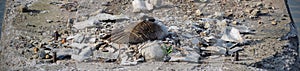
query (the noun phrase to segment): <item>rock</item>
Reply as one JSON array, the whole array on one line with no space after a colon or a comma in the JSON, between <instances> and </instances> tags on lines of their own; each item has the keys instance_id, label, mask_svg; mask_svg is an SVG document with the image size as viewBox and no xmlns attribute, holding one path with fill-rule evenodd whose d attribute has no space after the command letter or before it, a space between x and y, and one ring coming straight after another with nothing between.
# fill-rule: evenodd
<instances>
[{"instance_id":1,"label":"rock","mask_svg":"<svg viewBox=\"0 0 300 71\"><path fill-rule=\"evenodd\" d=\"M38 53L38 58L43 59L46 57L46 53L42 48Z\"/></svg>"},{"instance_id":2,"label":"rock","mask_svg":"<svg viewBox=\"0 0 300 71\"><path fill-rule=\"evenodd\" d=\"M89 41L91 43L95 43L97 40L97 38L90 38Z\"/></svg>"},{"instance_id":3,"label":"rock","mask_svg":"<svg viewBox=\"0 0 300 71\"><path fill-rule=\"evenodd\" d=\"M82 43L85 38L85 35L81 34L78 34L74 36L74 42L78 43Z\"/></svg>"},{"instance_id":4,"label":"rock","mask_svg":"<svg viewBox=\"0 0 300 71\"><path fill-rule=\"evenodd\" d=\"M227 27L225 31L223 31L223 36L220 38L225 41L236 42L243 42L244 41L240 34L239 30L233 27Z\"/></svg>"},{"instance_id":5,"label":"rock","mask_svg":"<svg viewBox=\"0 0 300 71\"><path fill-rule=\"evenodd\" d=\"M77 61L81 61L80 62L84 60L91 58L90 57L93 53L91 47L87 47L83 49L82 49L80 53L77 55L78 54L73 54L72 53L71 58Z\"/></svg>"},{"instance_id":6,"label":"rock","mask_svg":"<svg viewBox=\"0 0 300 71\"><path fill-rule=\"evenodd\" d=\"M33 49L34 53L38 53L39 49L36 47Z\"/></svg>"},{"instance_id":7,"label":"rock","mask_svg":"<svg viewBox=\"0 0 300 71\"><path fill-rule=\"evenodd\" d=\"M54 21L50 20L46 20L47 23L52 23Z\"/></svg>"},{"instance_id":8,"label":"rock","mask_svg":"<svg viewBox=\"0 0 300 71\"><path fill-rule=\"evenodd\" d=\"M111 59L117 59L120 54L119 51L114 51L116 52L112 51L106 52L99 51L95 51L94 54L95 57L98 58Z\"/></svg>"},{"instance_id":9,"label":"rock","mask_svg":"<svg viewBox=\"0 0 300 71\"><path fill-rule=\"evenodd\" d=\"M132 2L133 12L140 12L144 10L148 10L146 6L145 1L141 0L135 0L133 1Z\"/></svg>"},{"instance_id":10,"label":"rock","mask_svg":"<svg viewBox=\"0 0 300 71\"><path fill-rule=\"evenodd\" d=\"M214 14L214 18L218 19L222 19L225 15L225 13L223 12L215 12Z\"/></svg>"},{"instance_id":11,"label":"rock","mask_svg":"<svg viewBox=\"0 0 300 71\"><path fill-rule=\"evenodd\" d=\"M221 47L217 46L210 46L205 49L206 50L213 51L214 52L218 52L216 53L214 54L220 54L225 55L226 53L226 48Z\"/></svg>"},{"instance_id":12,"label":"rock","mask_svg":"<svg viewBox=\"0 0 300 71\"><path fill-rule=\"evenodd\" d=\"M101 5L104 6L110 6L110 2L102 2Z\"/></svg>"},{"instance_id":13,"label":"rock","mask_svg":"<svg viewBox=\"0 0 300 71\"><path fill-rule=\"evenodd\" d=\"M211 24L207 22L206 24L205 22L204 28L207 29L212 27L212 25Z\"/></svg>"},{"instance_id":14,"label":"rock","mask_svg":"<svg viewBox=\"0 0 300 71\"><path fill-rule=\"evenodd\" d=\"M199 58L201 57L197 52L193 51L189 51L189 53L184 57L178 57L174 56L172 57L171 55L171 59L168 61L175 62L179 61L188 62L195 62L195 63L199 62Z\"/></svg>"},{"instance_id":15,"label":"rock","mask_svg":"<svg viewBox=\"0 0 300 71\"><path fill-rule=\"evenodd\" d=\"M145 57L146 61L163 61L164 56L166 55L164 50L160 45L158 42L159 41L154 41L152 42L147 43L144 45L139 47L140 50L139 51L142 55L143 56Z\"/></svg>"},{"instance_id":16,"label":"rock","mask_svg":"<svg viewBox=\"0 0 300 71\"><path fill-rule=\"evenodd\" d=\"M232 24L237 25L239 23L237 21L233 21Z\"/></svg>"},{"instance_id":17,"label":"rock","mask_svg":"<svg viewBox=\"0 0 300 71\"><path fill-rule=\"evenodd\" d=\"M92 53L92 48L91 47L87 47L83 49L82 49L80 53L79 54L79 55L87 57L91 56L93 52Z\"/></svg>"},{"instance_id":18,"label":"rock","mask_svg":"<svg viewBox=\"0 0 300 71\"><path fill-rule=\"evenodd\" d=\"M198 0L201 2L208 2L208 0Z\"/></svg>"},{"instance_id":19,"label":"rock","mask_svg":"<svg viewBox=\"0 0 300 71\"><path fill-rule=\"evenodd\" d=\"M263 6L263 3L262 2L258 2L257 1L256 6Z\"/></svg>"},{"instance_id":20,"label":"rock","mask_svg":"<svg viewBox=\"0 0 300 71\"><path fill-rule=\"evenodd\" d=\"M75 22L73 26L74 27L77 29L82 29L86 28L99 26L101 23L101 21L105 21L110 20L110 21L112 20L118 22L129 19L127 16L121 15L114 15L102 13L101 13L99 14L98 14L95 16L90 17L89 19L81 22Z\"/></svg>"},{"instance_id":21,"label":"rock","mask_svg":"<svg viewBox=\"0 0 300 71\"><path fill-rule=\"evenodd\" d=\"M270 12L269 11L268 9L263 9L265 10L261 10L259 14L262 15L266 15Z\"/></svg>"},{"instance_id":22,"label":"rock","mask_svg":"<svg viewBox=\"0 0 300 71\"><path fill-rule=\"evenodd\" d=\"M228 54L232 54L239 51L243 50L243 48L241 47L234 47L234 48L229 50L228 53Z\"/></svg>"},{"instance_id":23,"label":"rock","mask_svg":"<svg viewBox=\"0 0 300 71\"><path fill-rule=\"evenodd\" d=\"M197 9L195 13L197 17L198 16L202 16L204 14L199 10L201 9Z\"/></svg>"},{"instance_id":24,"label":"rock","mask_svg":"<svg viewBox=\"0 0 300 71\"><path fill-rule=\"evenodd\" d=\"M250 13L255 9L251 8L246 8L245 11L246 13Z\"/></svg>"},{"instance_id":25,"label":"rock","mask_svg":"<svg viewBox=\"0 0 300 71\"><path fill-rule=\"evenodd\" d=\"M168 28L169 31L179 30L179 27L175 26L171 26L169 27Z\"/></svg>"},{"instance_id":26,"label":"rock","mask_svg":"<svg viewBox=\"0 0 300 71\"><path fill-rule=\"evenodd\" d=\"M261 10L255 9L252 11L251 12L251 16L255 16L254 17L258 16L258 15L260 11Z\"/></svg>"},{"instance_id":27,"label":"rock","mask_svg":"<svg viewBox=\"0 0 300 71\"><path fill-rule=\"evenodd\" d=\"M199 42L198 38L193 38L189 41L193 44L199 44L200 40Z\"/></svg>"},{"instance_id":28,"label":"rock","mask_svg":"<svg viewBox=\"0 0 300 71\"><path fill-rule=\"evenodd\" d=\"M121 61L120 65L129 66L137 65L137 61L129 61L128 58L129 60L129 55L126 54L128 53L124 53L120 55Z\"/></svg>"},{"instance_id":29,"label":"rock","mask_svg":"<svg viewBox=\"0 0 300 71\"><path fill-rule=\"evenodd\" d=\"M71 58L77 61L81 62L87 59L89 59L89 57L85 57L80 55L71 55Z\"/></svg>"},{"instance_id":30,"label":"rock","mask_svg":"<svg viewBox=\"0 0 300 71\"><path fill-rule=\"evenodd\" d=\"M248 27L243 25L236 25L238 26L233 26L237 29L238 29L241 34L247 34L256 33L254 31L256 30L252 30Z\"/></svg>"},{"instance_id":31,"label":"rock","mask_svg":"<svg viewBox=\"0 0 300 71\"><path fill-rule=\"evenodd\" d=\"M73 43L68 46L74 47L78 49L83 49L85 47L90 46L88 44L80 43Z\"/></svg>"},{"instance_id":32,"label":"rock","mask_svg":"<svg viewBox=\"0 0 300 71\"><path fill-rule=\"evenodd\" d=\"M188 33L184 33L186 34L182 34L183 37L190 38L194 37L194 36Z\"/></svg>"},{"instance_id":33,"label":"rock","mask_svg":"<svg viewBox=\"0 0 300 71\"><path fill-rule=\"evenodd\" d=\"M273 25L277 25L277 21L275 20L270 23Z\"/></svg>"}]
</instances>

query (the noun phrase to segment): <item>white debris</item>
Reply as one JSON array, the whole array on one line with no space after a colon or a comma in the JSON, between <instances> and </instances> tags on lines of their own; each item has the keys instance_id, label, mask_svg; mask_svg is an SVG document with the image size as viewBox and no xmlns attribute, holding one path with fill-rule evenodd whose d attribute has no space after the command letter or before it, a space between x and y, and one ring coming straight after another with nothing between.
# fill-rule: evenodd
<instances>
[{"instance_id":1,"label":"white debris","mask_svg":"<svg viewBox=\"0 0 300 71\"><path fill-rule=\"evenodd\" d=\"M223 34L224 35L220 38L225 41L238 42L243 42L244 41L240 34L239 30L233 27L229 28L231 27L227 27Z\"/></svg>"}]
</instances>

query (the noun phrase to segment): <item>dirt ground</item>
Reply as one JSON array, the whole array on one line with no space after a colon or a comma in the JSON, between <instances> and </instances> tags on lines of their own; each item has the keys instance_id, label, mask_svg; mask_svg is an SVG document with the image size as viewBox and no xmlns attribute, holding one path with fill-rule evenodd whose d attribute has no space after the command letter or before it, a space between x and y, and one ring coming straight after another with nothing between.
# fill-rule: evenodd
<instances>
[{"instance_id":1,"label":"dirt ground","mask_svg":"<svg viewBox=\"0 0 300 71\"><path fill-rule=\"evenodd\" d=\"M131 66L123 66L116 63L104 63L99 61L79 62L72 60L61 60L54 63L36 63L36 60L30 59L32 48L26 48L28 43L35 42L41 42L51 40L51 35L55 30L64 31L62 30L72 31L68 25L68 19L72 18L85 19L84 16L95 12L99 10L103 10L107 13L115 15L125 15L133 20L142 13L136 13L132 12L131 0L77 0L78 4L80 5L74 13L58 7L58 6L49 4L50 2L61 1L59 0L7 0L6 10L2 33L0 54L1 70L27 70L32 71L49 70L94 70L107 71L105 70L144 71L160 70L167 71L207 71L245 71L268 70L272 71L277 70L292 71L296 71L300 70L298 66L300 63L297 59L297 47L299 46L289 42L299 42L296 40L277 40L286 34L290 31L290 27L288 24L290 21L286 7L284 0L208 0L207 2L203 2L184 0L163 0L163 6L147 12L141 12L143 13L162 20L166 26L178 26L183 30L175 32L181 36L185 33L193 33L192 35L199 35L192 32L193 31L183 31L187 29L192 29L190 26L191 23L197 23L202 18L207 18L211 15L215 14L215 12L223 12L226 14L232 11L232 15L226 18L231 20L238 21L242 20L240 23L256 31L254 34L247 34L242 36L245 38L255 40L248 45L240 46L245 49L240 52L240 61L232 61L233 57L220 55L214 58L213 56L201 59L199 63L179 62L146 62ZM260 15L255 18L250 18L251 15L245 11L253 6L260 6L260 4L267 8L268 14L266 15ZM32 13L20 12L20 6L28 4L30 3L29 10L45 11L48 13ZM196 16L196 10L200 10L204 14L201 16ZM106 2L110 2L107 7L102 4ZM48 23L47 20L52 20L52 23ZM73 2L76 0L69 0L69 2ZM265 10L263 7L261 11ZM258 7L253 7L255 9Z\"/></svg>"}]
</instances>

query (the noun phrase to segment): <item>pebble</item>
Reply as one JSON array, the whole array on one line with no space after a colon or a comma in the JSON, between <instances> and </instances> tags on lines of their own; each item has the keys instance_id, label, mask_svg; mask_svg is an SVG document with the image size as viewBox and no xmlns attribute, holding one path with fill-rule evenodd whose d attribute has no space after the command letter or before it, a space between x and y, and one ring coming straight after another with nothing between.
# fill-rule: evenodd
<instances>
[{"instance_id":1,"label":"pebble","mask_svg":"<svg viewBox=\"0 0 300 71\"><path fill-rule=\"evenodd\" d=\"M201 2L208 2L208 0L198 0Z\"/></svg>"},{"instance_id":2,"label":"pebble","mask_svg":"<svg viewBox=\"0 0 300 71\"><path fill-rule=\"evenodd\" d=\"M36 47L33 49L34 53L38 53L39 49Z\"/></svg>"},{"instance_id":3,"label":"pebble","mask_svg":"<svg viewBox=\"0 0 300 71\"><path fill-rule=\"evenodd\" d=\"M52 23L54 21L52 20L46 20L47 23Z\"/></svg>"},{"instance_id":4,"label":"pebble","mask_svg":"<svg viewBox=\"0 0 300 71\"><path fill-rule=\"evenodd\" d=\"M101 5L104 6L110 6L110 2L102 2Z\"/></svg>"},{"instance_id":5,"label":"pebble","mask_svg":"<svg viewBox=\"0 0 300 71\"><path fill-rule=\"evenodd\" d=\"M204 14L199 10L201 9L197 9L195 13L197 17L198 16L202 16Z\"/></svg>"},{"instance_id":6,"label":"pebble","mask_svg":"<svg viewBox=\"0 0 300 71\"><path fill-rule=\"evenodd\" d=\"M275 20L276 21L271 21L272 26L273 25L277 25L277 21Z\"/></svg>"}]
</instances>

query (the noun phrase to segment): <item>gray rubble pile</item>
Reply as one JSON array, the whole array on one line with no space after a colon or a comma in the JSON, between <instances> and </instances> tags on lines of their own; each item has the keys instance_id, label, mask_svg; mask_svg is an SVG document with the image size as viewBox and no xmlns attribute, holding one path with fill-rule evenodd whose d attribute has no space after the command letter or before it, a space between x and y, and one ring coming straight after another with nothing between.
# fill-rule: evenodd
<instances>
[{"instance_id":1,"label":"gray rubble pile","mask_svg":"<svg viewBox=\"0 0 300 71\"><path fill-rule=\"evenodd\" d=\"M27 47L32 51L31 56L28 57L35 60L40 60L40 63L45 62L52 62L66 60L70 60L80 62L98 61L103 62L112 62L127 66L133 66L143 62L181 62L202 63L201 59L215 58L222 56L229 57L234 55L235 56L233 61L239 61L239 53L245 49L243 46L248 45L257 40L249 38L247 36L251 36L256 33L256 30L249 26L249 22L244 20L253 19L251 20L257 19L261 16L267 15L271 12L274 11L272 7L268 7L260 3L247 3L248 8L247 8L242 12L236 12L235 14L230 10L222 11L218 11L210 13L198 9L194 11L183 11L191 15L184 15L179 17L169 16L158 17L150 15L149 12L153 12L166 4L163 0L131 0L130 12L134 14L134 16L130 16L127 14L113 14L106 12L106 9L98 9L94 12L90 12L87 14L80 14L74 18L70 18L67 22L69 26L68 29L51 32L49 32L52 37L48 37L43 40L35 41L35 37L18 37L14 39L23 40L12 42L11 47ZM80 7L84 7L75 2L62 2L50 2L51 5L56 5L70 12L76 12L80 11ZM271 19L271 24L275 25L280 22L278 19ZM200 4L204 3L215 2L209 0L198 0ZM110 6L110 2L105 2L100 6ZM56 21L50 20L46 20L47 23L53 23ZM196 2L196 0L190 0L190 2ZM264 24L260 20L259 24ZM122 41L123 43L115 42L117 41ZM207 4L210 6L214 4ZM221 3L220 1L215 3ZM165 11L171 11L170 9ZM172 11L167 13L173 13ZM272 68L275 66L269 66ZM264 64L266 66L270 65Z\"/></svg>"}]
</instances>

